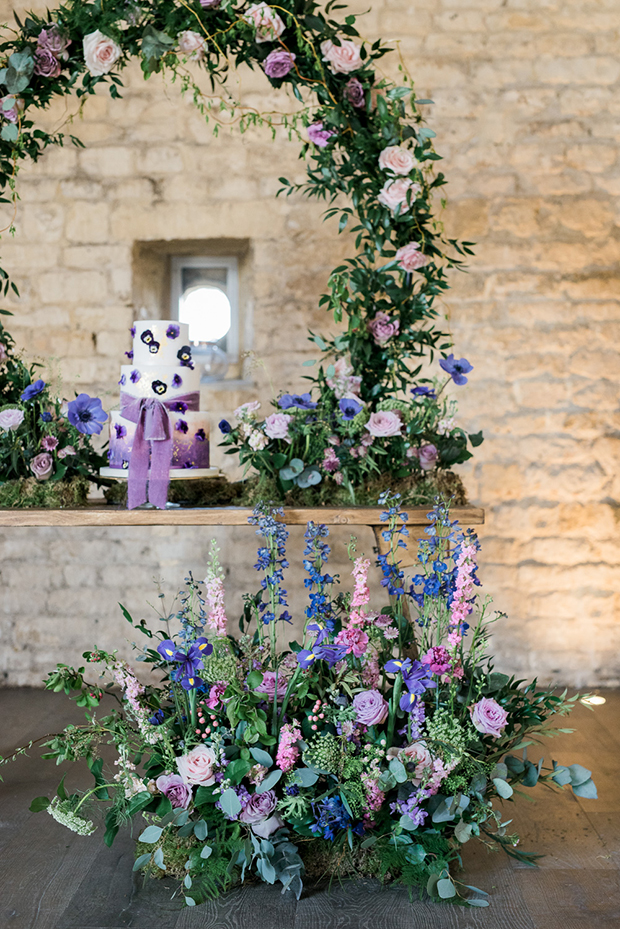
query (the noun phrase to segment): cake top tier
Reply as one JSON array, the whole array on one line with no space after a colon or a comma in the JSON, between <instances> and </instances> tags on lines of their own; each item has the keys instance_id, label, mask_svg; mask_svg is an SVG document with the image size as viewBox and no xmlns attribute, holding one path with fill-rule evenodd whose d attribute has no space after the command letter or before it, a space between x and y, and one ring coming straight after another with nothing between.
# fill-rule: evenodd
<instances>
[{"instance_id":1,"label":"cake top tier","mask_svg":"<svg viewBox=\"0 0 620 929\"><path fill-rule=\"evenodd\" d=\"M142 320L135 322L132 328L133 342L133 364L143 366L151 364L173 366L192 367L191 358L191 347L189 341L189 325L172 320Z\"/></svg>"}]
</instances>

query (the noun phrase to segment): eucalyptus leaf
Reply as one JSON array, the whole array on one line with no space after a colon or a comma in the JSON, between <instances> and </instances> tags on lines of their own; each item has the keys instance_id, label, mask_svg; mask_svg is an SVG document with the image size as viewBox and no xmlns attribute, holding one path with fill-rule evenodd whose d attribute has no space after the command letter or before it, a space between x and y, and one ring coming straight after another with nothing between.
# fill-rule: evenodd
<instances>
[{"instance_id":1,"label":"eucalyptus leaf","mask_svg":"<svg viewBox=\"0 0 620 929\"><path fill-rule=\"evenodd\" d=\"M194 834L199 841L202 841L207 838L208 832L208 825L204 820L200 820L194 824Z\"/></svg>"},{"instance_id":2,"label":"eucalyptus leaf","mask_svg":"<svg viewBox=\"0 0 620 929\"><path fill-rule=\"evenodd\" d=\"M592 779L589 779L584 782L572 787L573 793L577 796L588 799L597 799L598 797L597 789Z\"/></svg>"},{"instance_id":3,"label":"eucalyptus leaf","mask_svg":"<svg viewBox=\"0 0 620 929\"><path fill-rule=\"evenodd\" d=\"M568 769L570 773L571 783L574 787L587 782L591 777L592 772L579 764L571 764Z\"/></svg>"},{"instance_id":4,"label":"eucalyptus leaf","mask_svg":"<svg viewBox=\"0 0 620 929\"><path fill-rule=\"evenodd\" d=\"M149 825L139 837L137 841L147 844L151 844L157 842L161 836L163 831L161 827L154 825Z\"/></svg>"},{"instance_id":5,"label":"eucalyptus leaf","mask_svg":"<svg viewBox=\"0 0 620 929\"><path fill-rule=\"evenodd\" d=\"M403 764L396 758L392 758L389 764L389 769L397 783L404 783L407 779L407 772Z\"/></svg>"},{"instance_id":6,"label":"eucalyptus leaf","mask_svg":"<svg viewBox=\"0 0 620 929\"><path fill-rule=\"evenodd\" d=\"M271 755L262 749L253 747L250 749L250 753L253 759L259 764L269 769L274 763Z\"/></svg>"},{"instance_id":7,"label":"eucalyptus leaf","mask_svg":"<svg viewBox=\"0 0 620 929\"><path fill-rule=\"evenodd\" d=\"M311 787L317 782L319 775L314 771L307 768L300 768L295 771L295 780L300 783L304 787Z\"/></svg>"},{"instance_id":8,"label":"eucalyptus leaf","mask_svg":"<svg viewBox=\"0 0 620 929\"><path fill-rule=\"evenodd\" d=\"M138 870L149 862L151 858L151 854L147 853L140 856L135 860L133 867L134 872Z\"/></svg>"},{"instance_id":9,"label":"eucalyptus leaf","mask_svg":"<svg viewBox=\"0 0 620 929\"><path fill-rule=\"evenodd\" d=\"M223 811L226 815L234 819L241 812L242 806L236 793L232 788L227 788L222 794L220 800L220 804Z\"/></svg>"},{"instance_id":10,"label":"eucalyptus leaf","mask_svg":"<svg viewBox=\"0 0 620 929\"><path fill-rule=\"evenodd\" d=\"M161 870L165 871L166 867L164 863L163 852L161 847L155 850L153 857L154 864Z\"/></svg>"},{"instance_id":11,"label":"eucalyptus leaf","mask_svg":"<svg viewBox=\"0 0 620 929\"><path fill-rule=\"evenodd\" d=\"M202 849L200 855L201 858L206 859L210 857L213 851L212 847L208 846L210 845L205 845Z\"/></svg>"},{"instance_id":12,"label":"eucalyptus leaf","mask_svg":"<svg viewBox=\"0 0 620 929\"><path fill-rule=\"evenodd\" d=\"M17 140L19 134L17 125L13 123L9 122L4 125L0 131L0 137L5 141L13 142Z\"/></svg>"},{"instance_id":13,"label":"eucalyptus leaf","mask_svg":"<svg viewBox=\"0 0 620 929\"><path fill-rule=\"evenodd\" d=\"M456 896L456 888L452 881L448 878L443 878L438 881L436 889L440 898L445 899L449 899Z\"/></svg>"},{"instance_id":14,"label":"eucalyptus leaf","mask_svg":"<svg viewBox=\"0 0 620 929\"><path fill-rule=\"evenodd\" d=\"M256 787L256 793L263 793L269 790L277 784L283 774L282 770L278 769L272 772Z\"/></svg>"},{"instance_id":15,"label":"eucalyptus leaf","mask_svg":"<svg viewBox=\"0 0 620 929\"><path fill-rule=\"evenodd\" d=\"M492 781L498 794L502 799L506 799L510 798L513 794L513 788L506 781L501 778L496 777L492 779Z\"/></svg>"},{"instance_id":16,"label":"eucalyptus leaf","mask_svg":"<svg viewBox=\"0 0 620 929\"><path fill-rule=\"evenodd\" d=\"M299 487L303 489L316 485L321 482L322 478L319 470L315 467L311 467L304 470L298 477L296 482Z\"/></svg>"}]
</instances>

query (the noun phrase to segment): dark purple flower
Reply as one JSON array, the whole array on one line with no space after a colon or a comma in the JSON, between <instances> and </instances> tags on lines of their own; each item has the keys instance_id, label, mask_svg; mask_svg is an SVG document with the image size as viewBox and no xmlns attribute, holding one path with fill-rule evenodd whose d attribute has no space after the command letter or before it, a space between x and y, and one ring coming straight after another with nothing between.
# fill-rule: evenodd
<instances>
[{"instance_id":1,"label":"dark purple flower","mask_svg":"<svg viewBox=\"0 0 620 929\"><path fill-rule=\"evenodd\" d=\"M187 809L192 798L192 787L184 782L181 776L177 774L165 774L159 776L155 783L157 788L170 802L174 809Z\"/></svg>"},{"instance_id":2,"label":"dark purple flower","mask_svg":"<svg viewBox=\"0 0 620 929\"><path fill-rule=\"evenodd\" d=\"M172 380L172 386L173 388L177 388L181 386L183 382L181 376L175 373Z\"/></svg>"},{"instance_id":3,"label":"dark purple flower","mask_svg":"<svg viewBox=\"0 0 620 929\"><path fill-rule=\"evenodd\" d=\"M131 329L130 327L130 333L132 338L135 338L136 333L136 329L135 325L132 325Z\"/></svg>"},{"instance_id":4,"label":"dark purple flower","mask_svg":"<svg viewBox=\"0 0 620 929\"><path fill-rule=\"evenodd\" d=\"M192 360L191 346L183 346L177 353L177 357L182 365L186 366L193 367Z\"/></svg>"},{"instance_id":5,"label":"dark purple flower","mask_svg":"<svg viewBox=\"0 0 620 929\"><path fill-rule=\"evenodd\" d=\"M52 414L49 412L45 411L40 414L40 417L41 421L46 422L51 422L52 420Z\"/></svg>"},{"instance_id":6,"label":"dark purple flower","mask_svg":"<svg viewBox=\"0 0 620 929\"><path fill-rule=\"evenodd\" d=\"M195 437L196 441L198 441L202 442L206 441L206 435L204 431L204 429L200 428L195 432Z\"/></svg>"},{"instance_id":7,"label":"dark purple flower","mask_svg":"<svg viewBox=\"0 0 620 929\"><path fill-rule=\"evenodd\" d=\"M188 424L184 419L179 419L175 425L175 429L180 432L184 434L188 433Z\"/></svg>"},{"instance_id":8,"label":"dark purple flower","mask_svg":"<svg viewBox=\"0 0 620 929\"><path fill-rule=\"evenodd\" d=\"M468 379L465 375L473 370L473 366L464 358L456 360L451 353L447 358L439 360L440 367L450 375L454 383L461 386L467 383Z\"/></svg>"},{"instance_id":9,"label":"dark purple flower","mask_svg":"<svg viewBox=\"0 0 620 929\"><path fill-rule=\"evenodd\" d=\"M126 351L125 354L129 361L133 360L134 354L133 350L129 350L131 351Z\"/></svg>"},{"instance_id":10,"label":"dark purple flower","mask_svg":"<svg viewBox=\"0 0 620 929\"><path fill-rule=\"evenodd\" d=\"M27 401L32 399L41 393L47 385L42 379L38 379L27 387L26 387L20 396L21 401Z\"/></svg>"},{"instance_id":11,"label":"dark purple flower","mask_svg":"<svg viewBox=\"0 0 620 929\"><path fill-rule=\"evenodd\" d=\"M152 355L158 353L160 347L160 343L154 340L148 344L149 351Z\"/></svg>"},{"instance_id":12,"label":"dark purple flower","mask_svg":"<svg viewBox=\"0 0 620 929\"><path fill-rule=\"evenodd\" d=\"M307 130L309 139L310 141L320 148L324 148L329 144L330 138L336 134L335 132L324 128L323 122L319 121L310 125Z\"/></svg>"},{"instance_id":13,"label":"dark purple flower","mask_svg":"<svg viewBox=\"0 0 620 929\"><path fill-rule=\"evenodd\" d=\"M131 371L130 377L130 381L134 384L138 383L141 378L141 374L139 370L135 369Z\"/></svg>"},{"instance_id":14,"label":"dark purple flower","mask_svg":"<svg viewBox=\"0 0 620 929\"><path fill-rule=\"evenodd\" d=\"M194 466L193 462L188 460L189 461L185 461L183 465L183 469L192 469Z\"/></svg>"},{"instance_id":15,"label":"dark purple flower","mask_svg":"<svg viewBox=\"0 0 620 929\"><path fill-rule=\"evenodd\" d=\"M149 345L154 341L154 336L151 330L147 329L141 333L140 339L144 344ZM135 336L135 327L133 333Z\"/></svg>"},{"instance_id":16,"label":"dark purple flower","mask_svg":"<svg viewBox=\"0 0 620 929\"><path fill-rule=\"evenodd\" d=\"M188 411L188 404L183 401L177 401L172 405L172 410L184 414Z\"/></svg>"},{"instance_id":17,"label":"dark purple flower","mask_svg":"<svg viewBox=\"0 0 620 929\"><path fill-rule=\"evenodd\" d=\"M288 409L292 407L300 409L310 410L316 408L318 404L316 402L312 401L310 393L304 393L300 395L296 394L285 394L280 397L278 403L281 409Z\"/></svg>"},{"instance_id":18,"label":"dark purple flower","mask_svg":"<svg viewBox=\"0 0 620 929\"><path fill-rule=\"evenodd\" d=\"M171 674L172 679L176 681L180 680L182 686L187 690L193 689L203 682L196 676L196 672L204 667L202 656L207 656L212 653L213 647L205 637L198 637L186 650L178 649L172 640L165 640L158 646L157 650L166 661L174 663L178 665Z\"/></svg>"},{"instance_id":19,"label":"dark purple flower","mask_svg":"<svg viewBox=\"0 0 620 929\"><path fill-rule=\"evenodd\" d=\"M117 440L123 438L127 433L126 427L122 424L114 423L114 427Z\"/></svg>"},{"instance_id":20,"label":"dark purple flower","mask_svg":"<svg viewBox=\"0 0 620 929\"><path fill-rule=\"evenodd\" d=\"M167 389L167 385L162 380L156 379L151 383L151 387L154 393L158 395L162 395L166 393Z\"/></svg>"},{"instance_id":21,"label":"dark purple flower","mask_svg":"<svg viewBox=\"0 0 620 929\"><path fill-rule=\"evenodd\" d=\"M435 389L422 385L423 386L417 386L411 389L412 395L418 397L427 397L431 399L436 399L436 393Z\"/></svg>"},{"instance_id":22,"label":"dark purple flower","mask_svg":"<svg viewBox=\"0 0 620 929\"><path fill-rule=\"evenodd\" d=\"M168 339L175 339L179 337L180 333L180 327L176 324L172 324L168 326L166 331L166 335Z\"/></svg>"},{"instance_id":23,"label":"dark purple flower","mask_svg":"<svg viewBox=\"0 0 620 929\"><path fill-rule=\"evenodd\" d=\"M126 375L123 373L120 378L118 383L120 384L118 385L124 386L126 382Z\"/></svg>"},{"instance_id":24,"label":"dark purple flower","mask_svg":"<svg viewBox=\"0 0 620 929\"><path fill-rule=\"evenodd\" d=\"M280 79L284 77L293 69L296 55L284 49L277 49L269 53L262 65L266 75L272 79Z\"/></svg>"},{"instance_id":25,"label":"dark purple flower","mask_svg":"<svg viewBox=\"0 0 620 929\"><path fill-rule=\"evenodd\" d=\"M79 432L90 435L101 433L103 425L108 420L108 415L102 408L102 404L100 398L92 398L85 393L81 393L72 401L68 403L67 414L69 421Z\"/></svg>"},{"instance_id":26,"label":"dark purple flower","mask_svg":"<svg viewBox=\"0 0 620 929\"><path fill-rule=\"evenodd\" d=\"M56 78L60 75L61 69L61 64L47 46L38 46L34 52L34 73L45 78Z\"/></svg>"},{"instance_id":27,"label":"dark purple flower","mask_svg":"<svg viewBox=\"0 0 620 929\"><path fill-rule=\"evenodd\" d=\"M38 48L43 48L47 50L57 58L64 60L68 60L68 47L72 44L66 33L56 23L52 23L45 28L41 30L37 39Z\"/></svg>"},{"instance_id":28,"label":"dark purple flower","mask_svg":"<svg viewBox=\"0 0 620 929\"><path fill-rule=\"evenodd\" d=\"M343 92L344 96L353 107L360 108L365 106L365 94L363 86L357 78L351 78L344 87Z\"/></svg>"},{"instance_id":29,"label":"dark purple flower","mask_svg":"<svg viewBox=\"0 0 620 929\"><path fill-rule=\"evenodd\" d=\"M222 434L229 434L232 430L232 426L227 420L223 419L219 422L218 427Z\"/></svg>"},{"instance_id":30,"label":"dark purple flower","mask_svg":"<svg viewBox=\"0 0 620 929\"><path fill-rule=\"evenodd\" d=\"M353 398L344 398L339 401L339 406L344 420L350 421L363 409L363 405L360 402Z\"/></svg>"}]
</instances>

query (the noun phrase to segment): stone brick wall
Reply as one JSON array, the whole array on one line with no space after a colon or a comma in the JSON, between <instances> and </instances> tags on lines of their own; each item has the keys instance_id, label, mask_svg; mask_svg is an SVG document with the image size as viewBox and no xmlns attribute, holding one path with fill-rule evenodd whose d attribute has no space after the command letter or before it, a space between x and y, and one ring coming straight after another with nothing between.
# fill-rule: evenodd
<instances>
[{"instance_id":1,"label":"stone brick wall","mask_svg":"<svg viewBox=\"0 0 620 929\"><path fill-rule=\"evenodd\" d=\"M620 681L619 436L620 328L617 148L620 8L614 0L378 0L360 28L366 36L396 40L422 95L436 101L429 114L449 184L445 223L450 232L479 243L468 274L455 276L445 304L457 351L476 366L469 386L459 394L462 421L473 432L483 427L487 440L463 472L472 501L487 509L481 574L485 589L509 618L498 626L493 641L499 667L580 686ZM113 406L119 366L135 313L132 257L136 241L239 239L248 242L248 286L244 299L249 347L265 365L246 369L245 381L204 393L214 421L256 394L268 400L270 377L279 387L300 388L303 360L311 356L305 328L330 328L316 304L330 270L347 250L347 241L320 220L321 206L296 198L274 199L278 175L302 178L297 146L280 133L274 144L266 130L213 134L192 106L156 76L145 83L136 67L126 73L124 101L114 102L103 94L87 101L83 115L66 128L81 138L87 149L57 149L21 171L17 236L2 241L2 257L21 287L11 328L31 357L43 356L53 370L61 369L65 387L103 392ZM118 616L118 599L141 616L154 575L175 591L187 567L202 574L210 530L176 529L0 530L0 671L6 684L35 684L55 661L74 662L90 644L112 648L129 628ZM242 589L254 589L252 530L217 531L229 577L231 616L239 615ZM261 76L244 71L232 78L233 90L258 109L292 109L292 101L269 90ZM58 126L77 106L62 101L45 118ZM344 532L338 532L336 569L345 575ZM0 20L22 5L0 0ZM301 556L301 532L292 537L292 560ZM359 544L370 552L370 533ZM395 54L385 67L395 74Z\"/></svg>"}]
</instances>

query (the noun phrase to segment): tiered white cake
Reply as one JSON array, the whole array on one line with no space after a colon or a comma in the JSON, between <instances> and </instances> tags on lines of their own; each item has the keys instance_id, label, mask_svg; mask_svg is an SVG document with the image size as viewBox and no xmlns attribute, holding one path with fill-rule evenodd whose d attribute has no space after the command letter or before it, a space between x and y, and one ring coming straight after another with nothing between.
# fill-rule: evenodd
<instances>
[{"instance_id":1,"label":"tiered white cake","mask_svg":"<svg viewBox=\"0 0 620 929\"><path fill-rule=\"evenodd\" d=\"M170 477L187 478L211 475L218 471L209 467L209 415L200 409L200 372L193 366L188 325L168 320L148 320L134 323L132 328L133 350L127 354L132 363L121 366L121 405L152 398L159 400L167 409L173 442ZM108 455L109 466L101 470L102 475L127 477L136 427L136 423L124 417L119 410L110 413L110 439Z\"/></svg>"}]
</instances>

